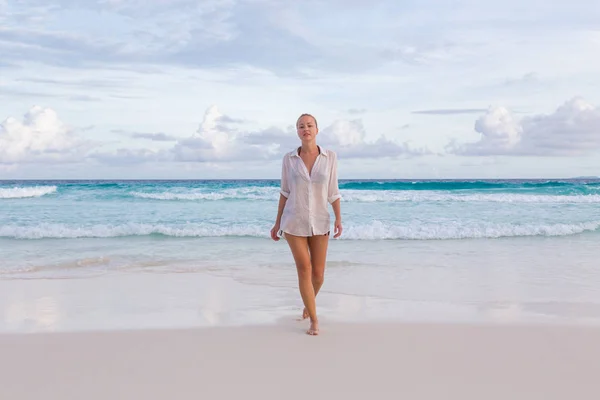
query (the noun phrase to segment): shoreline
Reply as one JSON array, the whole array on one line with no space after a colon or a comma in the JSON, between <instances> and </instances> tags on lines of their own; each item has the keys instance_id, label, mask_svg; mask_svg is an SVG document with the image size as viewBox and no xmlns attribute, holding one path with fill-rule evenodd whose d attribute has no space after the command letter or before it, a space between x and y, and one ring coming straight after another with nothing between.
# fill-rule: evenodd
<instances>
[{"instance_id":1,"label":"shoreline","mask_svg":"<svg viewBox=\"0 0 600 400\"><path fill-rule=\"evenodd\" d=\"M445 399L595 399L600 397L600 385L597 381L598 361L600 357L600 327L596 325L504 323L414 323L396 322L374 323L329 323L322 325L319 337L306 335L307 322L287 321L272 325L202 328L0 334L0 399L101 399L134 398L155 399L220 398L303 399L307 397L353 399L369 397L376 398Z\"/></svg>"}]
</instances>

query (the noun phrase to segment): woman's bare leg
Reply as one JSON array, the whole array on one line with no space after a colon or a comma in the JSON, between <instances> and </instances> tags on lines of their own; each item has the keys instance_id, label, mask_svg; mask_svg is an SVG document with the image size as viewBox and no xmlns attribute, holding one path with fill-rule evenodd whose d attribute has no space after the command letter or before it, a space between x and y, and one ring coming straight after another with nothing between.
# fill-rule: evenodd
<instances>
[{"instance_id":1,"label":"woman's bare leg","mask_svg":"<svg viewBox=\"0 0 600 400\"><path fill-rule=\"evenodd\" d=\"M312 282L312 271L308 243L308 238L285 234L286 240L292 252L296 265L300 292L302 299L311 321L311 325L307 333L313 335L318 334L318 320L316 312L315 293Z\"/></svg>"},{"instance_id":2,"label":"woman's bare leg","mask_svg":"<svg viewBox=\"0 0 600 400\"><path fill-rule=\"evenodd\" d=\"M308 237L308 244L310 255L312 270L311 279L314 292L316 297L322 286L324 281L324 273L329 240L329 235L320 235L316 236ZM308 311L305 307L302 318L304 319L309 317Z\"/></svg>"}]
</instances>

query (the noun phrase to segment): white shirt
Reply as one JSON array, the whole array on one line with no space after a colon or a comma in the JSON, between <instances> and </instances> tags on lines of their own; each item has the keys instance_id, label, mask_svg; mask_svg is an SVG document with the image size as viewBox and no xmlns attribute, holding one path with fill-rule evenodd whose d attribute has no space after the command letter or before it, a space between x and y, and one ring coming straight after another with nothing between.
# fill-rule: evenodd
<instances>
[{"instance_id":1,"label":"white shirt","mask_svg":"<svg viewBox=\"0 0 600 400\"><path fill-rule=\"evenodd\" d=\"M341 197L338 186L337 169L337 156L335 152L326 150L319 146L320 153L316 159L310 175L304 162L298 154L298 149L288 153L284 156L282 164L281 188L280 193L287 198L281 220L280 231L293 235L306 237L310 236L327 234L330 230L330 215L327 206Z\"/></svg>"}]
</instances>

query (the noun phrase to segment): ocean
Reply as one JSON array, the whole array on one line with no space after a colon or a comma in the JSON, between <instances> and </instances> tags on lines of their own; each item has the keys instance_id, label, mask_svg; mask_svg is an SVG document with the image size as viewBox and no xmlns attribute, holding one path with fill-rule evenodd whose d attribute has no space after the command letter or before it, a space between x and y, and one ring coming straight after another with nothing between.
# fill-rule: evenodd
<instances>
[{"instance_id":1,"label":"ocean","mask_svg":"<svg viewBox=\"0 0 600 400\"><path fill-rule=\"evenodd\" d=\"M273 242L268 236L276 215L279 180L135 180L91 181L0 181L0 308L5 316L0 323L0 331L63 330L268 323L297 314L301 308L294 265L285 241ZM600 321L600 179L569 179L561 180L340 180L344 232L341 238L331 240L325 282L317 303L326 318L342 320L387 319L474 321L479 320Z\"/></svg>"}]
</instances>

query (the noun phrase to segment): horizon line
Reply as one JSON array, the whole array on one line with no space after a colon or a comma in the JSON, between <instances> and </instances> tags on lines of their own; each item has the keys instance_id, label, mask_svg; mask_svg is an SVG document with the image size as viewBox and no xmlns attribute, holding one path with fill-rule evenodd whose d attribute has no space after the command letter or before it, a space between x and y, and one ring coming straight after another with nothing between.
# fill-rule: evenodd
<instances>
[{"instance_id":1,"label":"horizon line","mask_svg":"<svg viewBox=\"0 0 600 400\"><path fill-rule=\"evenodd\" d=\"M0 179L0 182L31 181L267 181L280 180L280 178L113 178L22 178L12 178L10 179ZM483 181L488 180L558 180L581 179L587 179L600 180L600 176L571 176L569 177L559 177L545 178L541 177L535 178L504 178L500 177L492 178L479 178L475 177L471 178L338 178L339 181L450 181L466 181L479 180Z\"/></svg>"}]
</instances>

